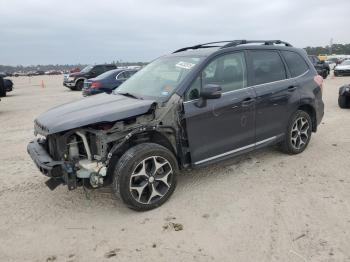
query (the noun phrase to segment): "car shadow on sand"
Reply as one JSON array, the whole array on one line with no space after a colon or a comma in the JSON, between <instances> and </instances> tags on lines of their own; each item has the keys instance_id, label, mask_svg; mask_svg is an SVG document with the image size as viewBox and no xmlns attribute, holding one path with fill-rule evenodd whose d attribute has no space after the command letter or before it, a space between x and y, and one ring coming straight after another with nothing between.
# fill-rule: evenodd
<instances>
[{"instance_id":1,"label":"car shadow on sand","mask_svg":"<svg viewBox=\"0 0 350 262\"><path fill-rule=\"evenodd\" d=\"M277 146L274 146L262 149L226 160L211 165L207 167L195 168L197 169L183 171L177 175L177 187L174 194L180 193L187 190L192 186L199 187L203 184L210 184L216 181L220 175L221 180L226 177L239 175L240 170L252 167L252 165L259 165L267 157L272 158L277 157L281 157L284 155L279 151ZM68 189L51 191L47 190L47 194L53 194L56 196L47 198L45 201L59 201L63 202L67 200L70 202L74 199L75 204L66 206L65 208L71 208L73 213L77 206L83 206L88 208L99 209L103 210L112 208L121 213L128 214L133 211L127 208L120 199L113 194L111 186L96 189L89 189L80 187L72 191L65 191ZM67 193L62 196L63 191Z\"/></svg>"}]
</instances>

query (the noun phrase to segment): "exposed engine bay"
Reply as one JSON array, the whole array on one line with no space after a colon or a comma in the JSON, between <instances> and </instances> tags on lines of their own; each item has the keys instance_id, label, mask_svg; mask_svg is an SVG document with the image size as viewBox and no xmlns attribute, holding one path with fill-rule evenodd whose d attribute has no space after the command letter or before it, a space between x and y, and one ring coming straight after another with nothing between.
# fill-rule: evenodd
<instances>
[{"instance_id":1,"label":"exposed engine bay","mask_svg":"<svg viewBox=\"0 0 350 262\"><path fill-rule=\"evenodd\" d=\"M182 109L179 95L175 95L168 101L166 106L160 107L154 102L149 111L145 114L121 120L114 123L106 122L98 123L54 134L42 135L40 123L36 123L35 132L37 136L37 142L42 145L55 163L47 176L51 177L47 184L51 190L55 189L60 183L67 184L69 190L72 190L79 186L88 186L93 188L97 188L111 183L109 173L110 162L113 157L118 158L129 148L137 144L148 141L154 141L165 146L178 155L182 155L184 149L182 143L186 135L181 133L179 126L182 124L180 118ZM44 173L42 169L37 163L40 170ZM177 123L176 127L173 123Z\"/></svg>"}]
</instances>

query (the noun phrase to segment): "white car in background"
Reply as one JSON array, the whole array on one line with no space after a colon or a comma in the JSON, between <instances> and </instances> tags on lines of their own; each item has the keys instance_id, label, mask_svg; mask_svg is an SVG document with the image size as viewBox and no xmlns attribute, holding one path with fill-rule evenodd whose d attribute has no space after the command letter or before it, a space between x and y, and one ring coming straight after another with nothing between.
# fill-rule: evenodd
<instances>
[{"instance_id":1,"label":"white car in background","mask_svg":"<svg viewBox=\"0 0 350 262\"><path fill-rule=\"evenodd\" d=\"M349 60L344 60L341 64L337 65L334 69L334 76L349 75L350 75L350 60L348 59Z\"/></svg>"}]
</instances>

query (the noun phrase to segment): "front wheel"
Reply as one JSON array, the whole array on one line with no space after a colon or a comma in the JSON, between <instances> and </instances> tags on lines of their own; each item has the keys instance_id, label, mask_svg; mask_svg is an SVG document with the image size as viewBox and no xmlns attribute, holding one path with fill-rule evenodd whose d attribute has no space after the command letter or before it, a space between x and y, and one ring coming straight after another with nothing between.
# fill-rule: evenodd
<instances>
[{"instance_id":1,"label":"front wheel","mask_svg":"<svg viewBox=\"0 0 350 262\"><path fill-rule=\"evenodd\" d=\"M176 186L176 175L178 171L177 161L173 154L166 148L157 144L151 143L142 143L131 148L122 155L115 168L113 175L113 190L116 195L120 197L125 204L130 208L139 211L150 210L164 204L174 191Z\"/></svg>"},{"instance_id":2,"label":"front wheel","mask_svg":"<svg viewBox=\"0 0 350 262\"><path fill-rule=\"evenodd\" d=\"M297 110L293 115L289 123L285 137L285 139L282 143L282 149L285 153L292 154L298 154L304 151L308 144L311 138L312 130L312 123L311 118L307 112L301 110Z\"/></svg>"},{"instance_id":3,"label":"front wheel","mask_svg":"<svg viewBox=\"0 0 350 262\"><path fill-rule=\"evenodd\" d=\"M75 84L75 85L74 87L70 87L71 90L74 91L80 91L82 90L84 85L84 81L80 80Z\"/></svg>"}]
</instances>

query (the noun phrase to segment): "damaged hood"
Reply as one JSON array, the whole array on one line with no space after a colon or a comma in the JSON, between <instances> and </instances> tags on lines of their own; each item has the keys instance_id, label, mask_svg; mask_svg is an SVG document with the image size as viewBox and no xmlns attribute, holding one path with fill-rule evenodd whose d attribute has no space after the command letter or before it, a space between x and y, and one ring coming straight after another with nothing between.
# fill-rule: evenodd
<instances>
[{"instance_id":1,"label":"damaged hood","mask_svg":"<svg viewBox=\"0 0 350 262\"><path fill-rule=\"evenodd\" d=\"M113 122L127 118L144 114L148 112L155 101L135 99L121 95L111 94L100 94L56 107L40 115L35 121L35 132L44 135L52 134L100 122Z\"/></svg>"}]
</instances>

